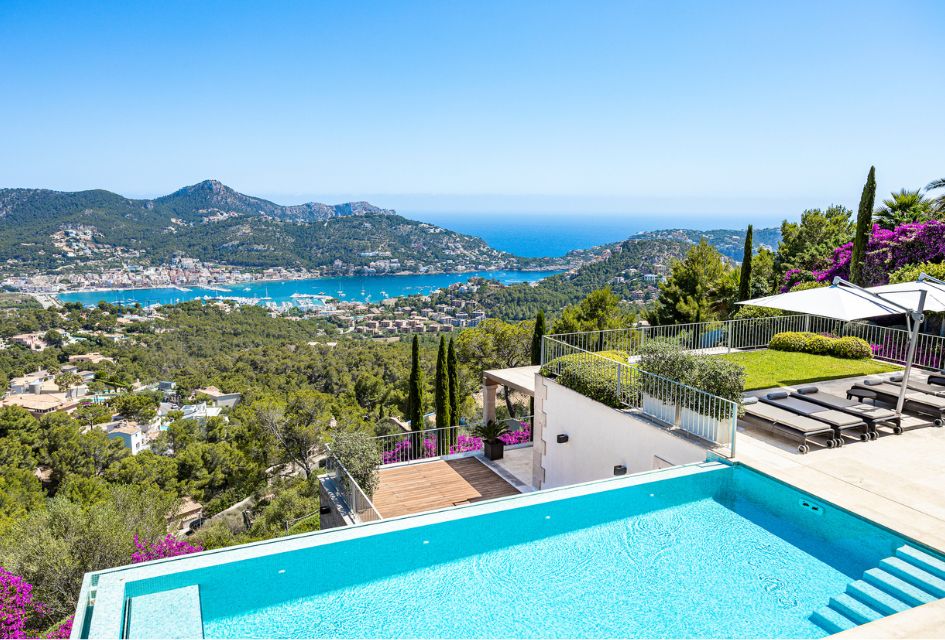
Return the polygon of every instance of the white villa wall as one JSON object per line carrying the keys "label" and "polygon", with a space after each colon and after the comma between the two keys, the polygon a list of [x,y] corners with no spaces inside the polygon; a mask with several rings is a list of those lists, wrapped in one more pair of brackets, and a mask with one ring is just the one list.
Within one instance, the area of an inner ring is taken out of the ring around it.
{"label": "white villa wall", "polygon": [[[628,474],[676,465],[704,461],[708,450],[704,445],[671,433],[639,416],[608,407],[540,375],[536,375],[533,462],[533,487],[544,489],[612,477],[614,465],[626,465]],[[556,440],[558,434],[568,434],[568,443],[558,444]]]}

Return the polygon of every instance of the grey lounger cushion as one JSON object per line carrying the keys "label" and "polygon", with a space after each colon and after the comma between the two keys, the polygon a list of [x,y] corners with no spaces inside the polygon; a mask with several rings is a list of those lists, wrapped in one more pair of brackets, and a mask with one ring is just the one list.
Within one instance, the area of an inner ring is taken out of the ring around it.
{"label": "grey lounger cushion", "polygon": [[810,435],[822,433],[833,433],[832,427],[824,422],[796,414],[781,408],[757,402],[753,403],[745,403],[745,411],[746,415],[763,420],[771,424],[790,428],[804,434]]}
{"label": "grey lounger cushion", "polygon": [[861,419],[848,413],[824,407],[815,403],[795,397],[771,397],[775,394],[768,394],[765,401],[781,408],[809,417],[819,420],[840,428],[859,426],[863,424]]}

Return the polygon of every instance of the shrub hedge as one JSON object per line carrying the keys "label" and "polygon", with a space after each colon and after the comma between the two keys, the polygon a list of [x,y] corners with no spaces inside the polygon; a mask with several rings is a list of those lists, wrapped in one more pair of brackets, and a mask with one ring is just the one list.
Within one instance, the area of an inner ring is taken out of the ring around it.
{"label": "shrub hedge", "polygon": [[769,343],[768,347],[775,350],[810,353],[817,355],[829,355],[841,358],[852,359],[863,359],[872,357],[872,350],[868,342],[860,338],[849,336],[840,338],[809,332],[783,332],[774,335]]}

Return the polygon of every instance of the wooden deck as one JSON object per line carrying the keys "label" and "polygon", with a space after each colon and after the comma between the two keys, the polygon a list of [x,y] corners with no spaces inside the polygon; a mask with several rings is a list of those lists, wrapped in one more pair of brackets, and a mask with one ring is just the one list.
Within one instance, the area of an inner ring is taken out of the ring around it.
{"label": "wooden deck", "polygon": [[373,496],[373,502],[382,517],[388,518],[505,496],[515,495],[520,492],[478,460],[470,457],[446,461],[436,460],[380,470],[380,483]]}

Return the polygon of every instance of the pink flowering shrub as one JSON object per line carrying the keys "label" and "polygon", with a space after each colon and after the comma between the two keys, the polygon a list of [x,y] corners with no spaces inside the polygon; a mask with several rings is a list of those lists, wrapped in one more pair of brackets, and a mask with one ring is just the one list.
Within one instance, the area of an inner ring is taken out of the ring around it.
{"label": "pink flowering shrub", "polygon": [[140,563],[158,559],[174,557],[202,551],[202,547],[193,545],[183,540],[179,540],[170,534],[162,538],[158,538],[152,542],[142,540],[135,533],[134,542],[135,551],[131,555],[132,563]]}
{"label": "pink flowering shrub", "polygon": [[67,639],[70,637],[74,620],[74,616],[70,616],[57,627],[42,637],[49,640]]}
{"label": "pink flowering shrub", "polygon": [[531,431],[527,423],[520,423],[521,428],[515,431],[512,431],[500,437],[505,445],[510,445],[523,444],[531,441]]}
{"label": "pink flowering shrub", "polygon": [[[438,435],[422,439],[421,456],[413,456],[411,438],[406,437],[387,450],[380,453],[381,464],[385,465],[417,459],[431,458],[438,456]],[[455,444],[449,446],[448,454],[454,454],[483,450],[482,438],[466,434],[458,434]],[[531,431],[528,424],[523,422],[520,429],[501,436],[501,440],[507,445],[521,444],[531,442]]]}
{"label": "pink flowering shrub", "polygon": [[[890,230],[874,225],[866,251],[863,266],[864,279],[867,285],[887,284],[889,274],[906,265],[928,262],[942,262],[945,257],[945,222],[933,220],[931,221],[905,224]],[[852,243],[847,243],[835,249],[830,266],[823,271],[815,271],[813,275],[819,282],[830,282],[836,275],[848,280],[852,250]]]}
{"label": "pink flowering shrub", "polygon": [[483,449],[482,439],[478,437],[464,434],[458,436],[456,444],[450,447],[450,454],[461,453],[472,451],[477,451]]}
{"label": "pink flowering shrub", "polygon": [[33,637],[27,634],[27,623],[34,616],[41,616],[45,614],[45,605],[33,599],[33,586],[21,577],[11,573],[0,565],[0,638],[11,639]]}

